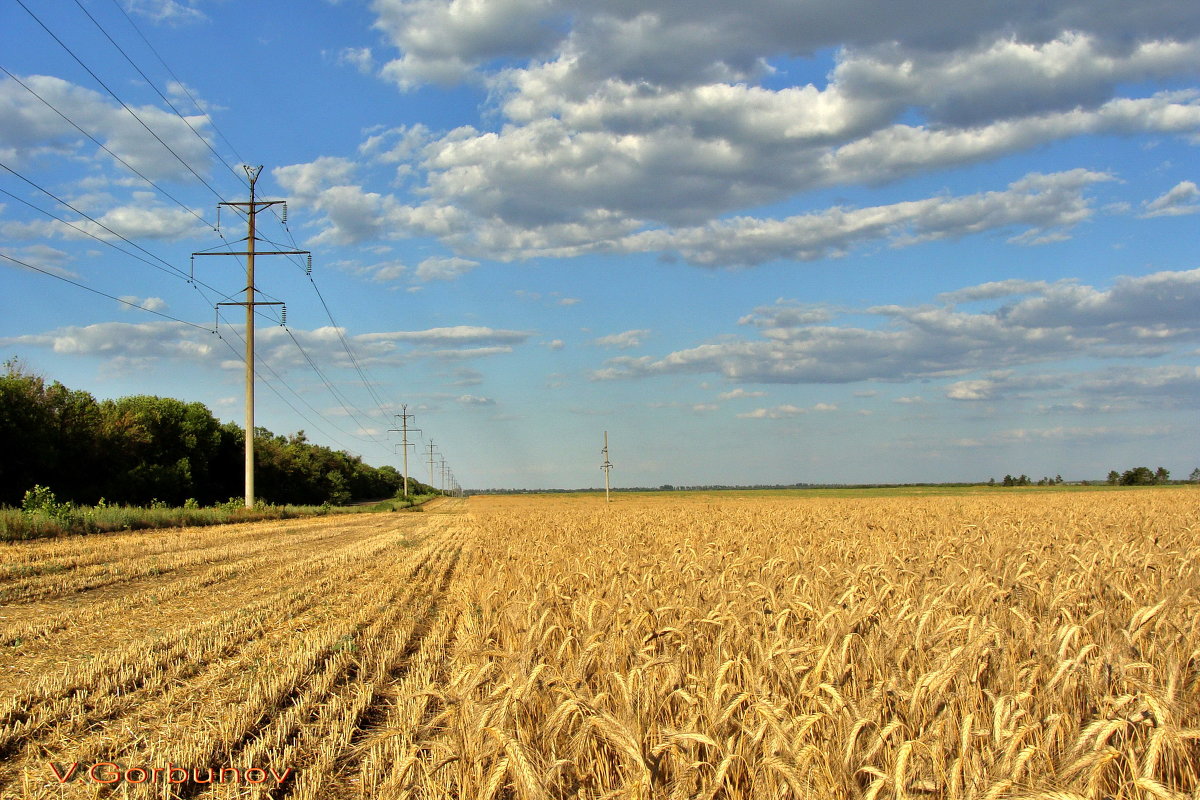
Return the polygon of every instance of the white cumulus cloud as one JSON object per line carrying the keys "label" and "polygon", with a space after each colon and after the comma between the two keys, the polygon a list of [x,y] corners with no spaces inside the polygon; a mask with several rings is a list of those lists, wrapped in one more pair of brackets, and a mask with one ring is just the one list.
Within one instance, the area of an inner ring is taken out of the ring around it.
{"label": "white cumulus cloud", "polygon": [[645,337],[651,332],[645,329],[635,329],[596,338],[594,343],[599,346],[617,349],[633,349],[641,346]]}
{"label": "white cumulus cloud", "polygon": [[1146,203],[1144,217],[1176,216],[1200,212],[1200,189],[1193,181],[1182,181],[1167,192],[1151,201]]}

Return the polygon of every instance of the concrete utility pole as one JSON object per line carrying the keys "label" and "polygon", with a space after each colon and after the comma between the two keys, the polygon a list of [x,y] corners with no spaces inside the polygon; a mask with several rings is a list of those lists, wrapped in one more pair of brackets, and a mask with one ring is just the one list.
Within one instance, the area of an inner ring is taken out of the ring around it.
{"label": "concrete utility pole", "polygon": [[428,446],[429,448],[429,457],[428,461],[429,467],[429,485],[432,490],[434,487],[434,465],[435,461],[434,456],[435,443],[431,439]]}
{"label": "concrete utility pole", "polygon": [[216,305],[231,305],[244,306],[246,311],[245,336],[246,349],[245,362],[245,504],[247,508],[253,507],[255,501],[254,484],[254,343],[255,339],[254,308],[260,305],[283,305],[282,302],[257,301],[255,282],[255,255],[309,255],[311,260],[311,251],[256,251],[256,240],[255,226],[258,209],[285,203],[281,200],[255,201],[255,184],[263,168],[244,165],[249,181],[250,200],[246,203],[223,202],[218,205],[246,209],[248,225],[245,251],[210,252],[196,252],[192,256],[245,256],[247,281],[244,302],[221,302]]}
{"label": "concrete utility pole", "polygon": [[406,412],[407,406],[405,403],[402,407],[402,413],[398,415],[394,415],[402,420],[402,425],[401,429],[389,429],[389,432],[402,432],[403,472],[403,497],[408,498],[408,468],[407,447],[416,445],[408,442],[407,437],[408,430],[419,431],[422,429],[408,428],[407,420],[414,417]]}
{"label": "concrete utility pole", "polygon": [[446,462],[444,458],[440,459],[441,483],[441,488],[442,494],[445,494],[447,471]]}
{"label": "concrete utility pole", "polygon": [[603,461],[601,468],[604,473],[605,479],[606,503],[611,501],[610,494],[609,473],[613,465],[609,462],[609,456],[607,430],[604,433],[604,446],[602,450]]}

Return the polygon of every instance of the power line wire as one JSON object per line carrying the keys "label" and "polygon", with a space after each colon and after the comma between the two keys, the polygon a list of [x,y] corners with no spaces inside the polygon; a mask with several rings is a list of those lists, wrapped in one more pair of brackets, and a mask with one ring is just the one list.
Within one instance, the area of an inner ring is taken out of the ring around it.
{"label": "power line wire", "polygon": [[[244,357],[221,336],[218,329],[205,327],[93,288],[28,262],[0,252],[0,257],[20,266],[62,281],[87,291],[121,303],[127,306],[151,313],[169,320],[198,329],[217,336],[244,362]],[[272,375],[277,382],[284,386],[315,413],[331,426],[352,438],[360,438],[341,429],[312,406],[263,359],[262,364]],[[290,408],[311,426],[336,442],[338,438],[331,435],[298,409],[269,382],[264,383]],[[370,438],[377,444],[386,447],[383,443],[373,437]],[[234,335],[241,340],[235,329],[229,326]],[[216,317],[220,320],[219,310]]]}
{"label": "power line wire", "polygon": [[[370,431],[369,426],[352,411],[353,404],[347,398],[329,379],[321,368],[303,346],[291,330],[284,324],[284,328],[308,365],[316,374],[348,416],[356,422],[369,439],[376,444],[391,452],[387,445],[374,436]],[[253,236],[254,242],[270,242],[274,244],[269,238],[262,235],[260,229],[253,229]],[[256,292],[266,297],[271,296],[256,287]],[[248,230],[247,236],[240,241],[249,241],[251,234]],[[344,338],[339,330],[335,328],[340,340]],[[354,436],[361,441],[367,441],[360,437]],[[348,353],[349,357],[354,358],[353,353]],[[286,253],[280,253],[284,255],[291,255]]]}
{"label": "power line wire", "polygon": [[[379,396],[374,387],[375,383],[353,353],[348,341],[344,335],[343,331],[333,316],[330,308],[311,273],[306,269],[307,276],[333,328],[337,334],[342,346],[372,399],[381,409],[386,408],[387,402]],[[294,248],[298,249],[292,232],[285,219],[281,219],[276,215]]]}
{"label": "power line wire", "polygon": [[[196,109],[207,116],[207,112],[200,103],[191,93],[187,86],[174,72],[126,11],[117,0],[112,0],[112,2],[122,14],[134,30],[182,90],[192,102]],[[227,145],[240,162],[245,163],[245,161],[232,143],[224,134],[213,119],[209,116],[209,121],[213,128]]]}
{"label": "power line wire", "polygon": [[[373,401],[381,410],[387,407],[387,402],[379,396],[374,387],[374,382],[354,354],[341,328],[333,316],[330,308],[311,273],[311,269],[306,268],[306,274],[343,348]],[[287,224],[286,217],[281,218],[274,208],[270,208],[272,212],[283,227],[294,249],[299,249],[289,225]],[[283,247],[270,239],[263,239],[276,246]],[[293,263],[300,265],[294,258]]]}
{"label": "power line wire", "polygon": [[[47,33],[75,59],[77,63],[78,63],[132,116],[161,144],[202,183],[220,199],[222,195],[218,192],[206,181],[185,161],[142,120],[122,99],[113,92],[103,80],[92,70],[57,36],[20,0],[17,0],[18,4],[22,6],[22,7]],[[309,275],[310,281],[319,300],[336,333],[341,344],[356,372],[359,376],[368,392],[371,396],[375,403],[382,407],[386,406],[385,401],[380,397],[376,391],[372,381],[351,349],[342,330],[338,325],[332,314],[327,301],[325,299],[319,288]],[[10,73],[5,68],[4,72],[21,85],[28,91],[61,116],[61,117],[86,136],[124,165],[152,186],[183,207],[191,214],[212,227],[209,223],[190,209],[185,206],[148,178],[143,175],[122,159],[97,140],[97,139],[89,134],[71,120],[64,114],[56,108],[50,103],[39,95],[30,87]],[[94,18],[79,4],[78,0],[76,0],[76,3],[109,40],[126,58],[142,76],[153,88],[153,83],[137,65],[132,60],[128,55],[112,38]],[[202,138],[180,113],[161,92],[158,92],[157,87],[154,87],[156,91],[159,95],[185,123],[194,132],[217,157],[228,167],[228,163],[224,161],[216,151],[212,149],[208,142]],[[304,354],[306,360],[318,375],[318,376],[331,390],[334,388],[332,383],[327,379],[316,364],[306,352],[300,346],[298,341],[292,336],[293,340]],[[117,236],[123,240],[140,249],[148,253],[148,252],[126,239],[97,221],[88,217],[77,209],[70,205],[55,197],[55,199],[67,206],[77,213],[88,218],[91,221],[110,233]],[[349,413],[349,410],[342,401],[345,397],[339,397],[338,393],[334,392],[335,398],[338,398],[340,403],[342,403],[343,409]],[[179,273],[178,277],[183,277],[182,271],[168,264],[165,261],[162,263],[166,264],[172,270]],[[367,426],[363,424],[361,420],[357,419],[352,413],[351,415],[360,426],[365,430],[367,430]],[[75,229],[84,232],[79,228],[63,220],[58,220],[64,224],[66,224]],[[128,301],[122,301],[118,298],[114,298],[110,295],[97,291],[96,293],[115,299],[119,301],[128,303]],[[286,227],[286,222],[284,224],[288,234],[294,243],[294,238],[291,233],[290,229]],[[25,178],[9,168],[5,167],[10,172],[25,180]],[[57,277],[62,277],[60,276],[54,276],[53,273],[38,269],[37,271]],[[372,440],[384,447],[382,442],[372,436]],[[188,283],[192,283],[194,280],[194,276],[187,276]],[[81,284],[75,284],[90,291],[96,291],[84,286]],[[216,288],[209,287],[212,291],[217,292]],[[16,199],[20,200],[20,199],[6,192],[8,194]],[[230,246],[228,242],[224,242],[226,247]],[[30,204],[26,203],[37,210],[42,211],[38,209]],[[51,218],[59,219],[58,218],[51,214]],[[143,307],[134,304],[129,304],[141,308]],[[31,184],[40,189],[37,185],[30,182]],[[94,238],[100,239],[91,234],[87,234],[92,236]],[[169,315],[162,315],[172,319]],[[30,268],[36,269],[38,268],[30,266]],[[53,197],[49,192],[45,192]],[[67,281],[71,283],[76,283],[72,281]],[[289,329],[289,335],[291,335],[291,331]],[[223,235],[221,239],[225,239]],[[209,298],[205,298],[207,302]],[[143,309],[148,311],[151,309]],[[219,318],[219,311],[218,313],[218,320]]]}
{"label": "power line wire", "polygon": [[[182,280],[193,286],[210,307],[214,304],[199,287],[204,287],[223,299],[228,299],[230,295],[224,294],[218,289],[188,273],[110,228],[26,176],[0,162],[0,167],[57,202],[73,211],[93,224],[161,263],[166,268],[160,267],[133,253],[123,250],[112,242],[82,228],[3,189],[0,192],[45,215],[71,228],[128,256],[141,261],[165,273]],[[273,321],[278,321],[262,312],[255,311],[259,317]],[[226,241],[217,247],[231,247],[230,243]]]}
{"label": "power line wire", "polygon": [[233,166],[228,163],[196,129],[155,84],[99,22],[83,5],[79,0],[74,0],[79,9],[85,14],[108,40],[177,116],[219,161],[236,176],[237,172]]}
{"label": "power line wire", "polygon": [[[140,261],[155,269],[177,278],[181,277],[185,279],[187,274],[168,264],[167,269],[138,254],[121,248],[115,244],[47,210],[41,208],[18,196],[0,187],[1,193],[33,210],[38,212],[80,233],[115,249],[125,255]],[[88,220],[112,233],[111,230],[90,218]],[[12,172],[6,165],[0,162],[0,168],[7,169]],[[134,244],[118,234],[113,233],[129,243]]]}
{"label": "power line wire", "polygon": [[19,78],[1,65],[0,70],[53,111],[69,124],[99,147],[127,169],[210,228],[216,230],[217,226],[213,223],[206,220],[185,204],[119,156],[89,132],[85,130]]}
{"label": "power line wire", "polygon": [[193,323],[109,294],[32,264],[1,252],[0,257],[24,267],[60,280],[90,292],[173,321],[211,333],[215,333],[212,329]]}
{"label": "power line wire", "polygon": [[[330,392],[346,414],[366,432],[367,427],[351,410],[349,406],[354,406],[337,389],[335,385],[331,382],[294,335],[290,328],[283,326],[302,355]],[[368,433],[373,443],[386,446],[373,436]],[[342,431],[348,435],[360,441],[367,441],[358,436]]]}
{"label": "power line wire", "polygon": [[220,199],[224,200],[221,194],[214,188],[143,120],[67,45],[35,14],[25,4],[22,0],[15,1],[95,80],[148,132],[194,176],[207,188]]}
{"label": "power line wire", "polygon": [[[335,429],[353,438],[358,438],[344,431],[311,405],[298,391],[285,381],[279,373],[259,354],[256,358],[255,376],[302,419],[312,427],[324,435],[331,441],[341,445],[336,436],[331,435],[319,425],[300,411],[277,390],[271,382],[263,380],[257,368],[260,364],[270,373],[276,382],[284,386],[315,414]],[[217,335],[231,350],[244,365],[246,356],[221,336],[218,329]],[[224,322],[230,331],[245,346],[245,340],[230,323]],[[218,321],[224,321],[218,310],[217,317]]]}
{"label": "power line wire", "polygon": [[382,408],[386,406],[386,402],[379,397],[364,370],[354,355],[344,334],[342,329],[335,320],[323,295],[310,274],[309,280],[330,322],[355,370],[363,382],[368,392],[376,404]]}
{"label": "power line wire", "polygon": [[[244,359],[231,344],[224,340],[217,329],[212,329],[190,322],[93,288],[25,261],[0,252],[0,257],[23,267],[62,281],[87,291],[121,303],[132,308],[137,309],[216,335],[240,358]],[[270,372],[277,382],[285,386],[316,414],[337,430],[342,430],[314,408],[263,359],[262,364]],[[268,382],[266,384],[276,396],[311,426],[336,442],[337,438],[331,435],[298,409]],[[341,432],[354,438],[352,434]],[[378,444],[382,444],[377,440],[373,440]]]}
{"label": "power line wire", "polygon": [[[375,404],[379,406],[381,410],[387,406],[387,402],[379,396],[374,387],[374,382],[354,354],[341,328],[333,316],[331,310],[310,271],[306,268],[306,274],[343,348],[353,367],[359,376]],[[276,214],[277,218],[287,234],[293,248],[298,249],[293,235],[287,223]],[[279,247],[283,246],[265,237],[259,237],[264,241]],[[293,259],[293,263],[300,264]]]}
{"label": "power line wire", "polygon": [[[187,281],[211,306],[211,299],[205,296],[197,284],[202,285],[220,296],[220,291],[178,268],[96,220],[9,167],[0,163],[6,170],[105,231],[163,264],[165,269],[83,228],[38,207],[2,189],[6,195],[76,231],[88,236],[165,273]],[[161,137],[127,104],[58,36],[21,0],[17,3],[128,113],[201,183],[221,200],[223,196]],[[14,74],[0,66],[4,73],[123,166],[225,239],[219,228],[206,220],[114,152]],[[80,9],[170,108],[223,164],[236,174],[233,168],[191,124],[79,0],[74,0]],[[316,283],[311,283],[351,363],[375,402],[382,407],[386,405],[376,392],[371,380],[352,350]],[[7,255],[0,254],[4,258],[29,269],[64,281],[85,290],[159,316],[210,332],[216,332],[95,289]],[[291,332],[286,330],[310,366],[350,416],[366,432],[370,430],[348,407],[345,399]],[[117,4],[129,23],[201,112],[207,114],[142,33],[126,12]],[[276,378],[321,418],[326,419],[286,383],[269,364],[264,364]],[[271,386],[273,392],[300,416],[315,427],[320,428]],[[236,154],[236,149],[213,122],[213,127]],[[285,219],[281,219],[289,238],[295,241]],[[382,447],[388,447],[368,432],[371,440]],[[218,309],[216,318],[219,323],[221,317]],[[327,419],[332,427],[342,430]],[[226,240],[223,247],[231,248]]]}
{"label": "power line wire", "polygon": [[[159,316],[171,321],[186,325],[216,335],[224,341],[217,328],[208,328],[173,316],[137,303],[104,292],[18,258],[0,252],[0,257],[20,266],[67,283],[81,289],[121,303],[127,306]],[[305,400],[300,393],[288,384],[276,370],[260,356],[263,365],[272,375],[276,381],[286,387],[290,391],[315,414],[335,429],[346,435],[363,442],[368,441],[343,430]],[[331,435],[298,409],[272,386],[267,382],[268,387],[286,404],[312,427],[336,442],[338,438]],[[338,396],[333,386],[320,370],[310,356],[300,345],[290,330],[285,328],[292,339],[323,382]],[[343,405],[343,410],[365,430],[366,426]],[[368,433],[371,442],[387,449],[387,445]],[[232,326],[226,324],[244,345],[244,341]],[[226,341],[225,343],[237,354],[236,349]],[[221,319],[218,309],[217,316],[218,323]],[[238,353],[240,359],[244,362],[244,357]]]}

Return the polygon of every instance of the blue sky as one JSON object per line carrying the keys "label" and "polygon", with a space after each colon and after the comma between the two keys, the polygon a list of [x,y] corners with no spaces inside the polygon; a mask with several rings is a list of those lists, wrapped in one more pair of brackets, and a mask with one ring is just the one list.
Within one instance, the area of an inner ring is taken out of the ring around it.
{"label": "blue sky", "polygon": [[286,328],[270,306],[259,321],[258,424],[398,466],[394,415],[405,404],[465,487],[597,487],[602,431],[609,431],[614,485],[985,480],[1008,473],[1086,479],[1143,464],[1183,477],[1200,463],[1200,266],[1195,255],[1200,207],[1200,9],[1188,3],[801,0],[585,2],[574,0],[391,0],[287,3],[214,0],[21,0],[0,7],[0,354],[99,398],[146,392],[205,402],[222,418],[241,422],[241,319],[234,308],[213,309],[246,285],[239,259],[223,258],[188,259],[246,235],[243,220],[215,206],[248,199],[241,164],[263,165],[258,197],[288,200],[288,226],[264,211],[259,234],[282,248],[313,251],[313,280],[288,257],[258,259],[258,289],[287,305]]}

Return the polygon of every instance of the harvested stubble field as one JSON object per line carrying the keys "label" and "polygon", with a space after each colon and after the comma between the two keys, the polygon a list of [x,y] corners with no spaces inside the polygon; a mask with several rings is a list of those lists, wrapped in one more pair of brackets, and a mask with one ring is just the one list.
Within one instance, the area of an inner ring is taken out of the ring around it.
{"label": "harvested stubble field", "polygon": [[[993,492],[977,496],[840,498],[795,496],[619,495],[609,507],[594,496],[476,497],[413,513],[378,514],[14,544],[0,547],[0,797],[545,798],[1199,798],[1200,783],[1200,491],[1179,489],[1102,493]],[[60,783],[51,768],[63,771],[78,763],[74,779]],[[261,768],[207,784],[223,770]]]}

